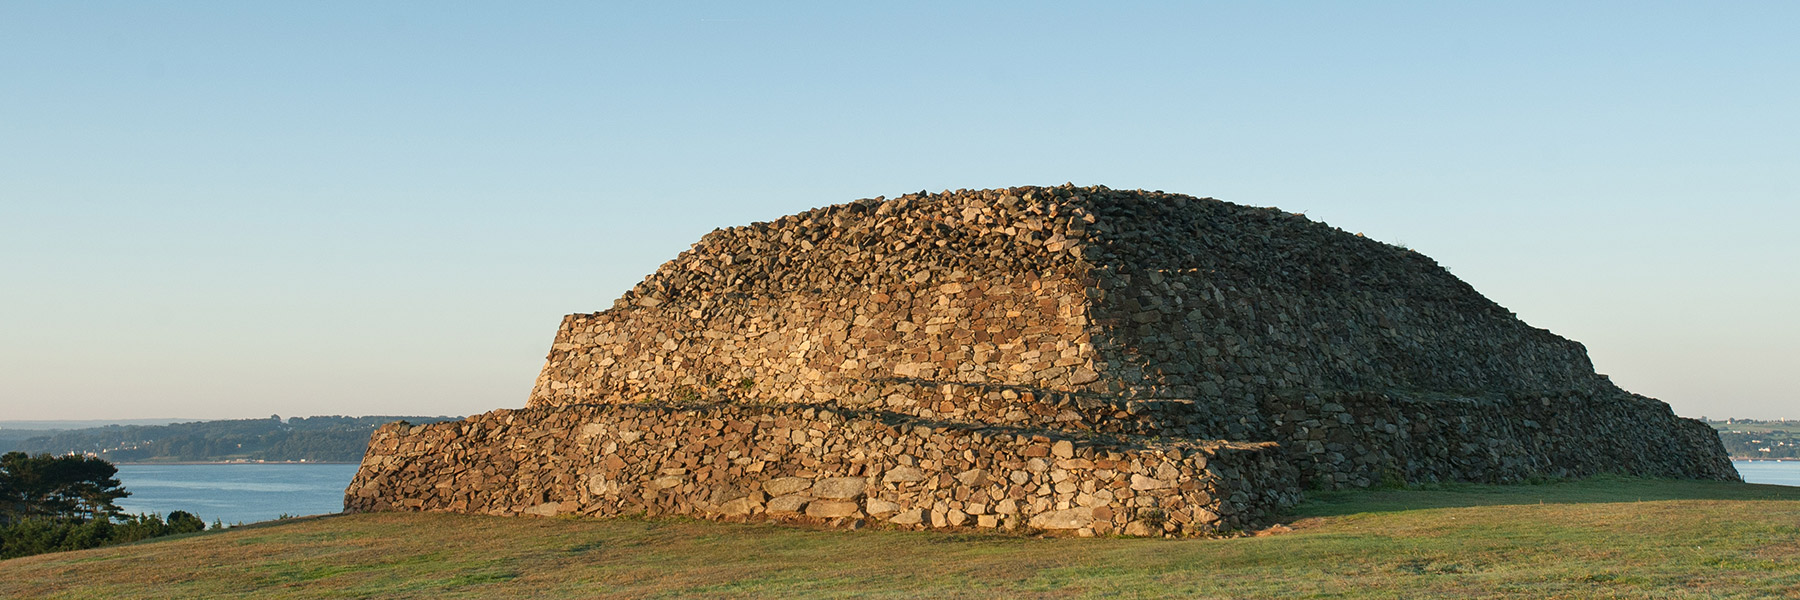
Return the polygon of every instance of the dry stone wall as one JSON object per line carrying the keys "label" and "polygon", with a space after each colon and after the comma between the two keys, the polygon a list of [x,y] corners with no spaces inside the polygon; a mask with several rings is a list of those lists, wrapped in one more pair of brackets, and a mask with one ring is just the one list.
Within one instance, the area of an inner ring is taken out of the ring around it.
{"label": "dry stone wall", "polygon": [[[616,403],[676,397],[768,402],[799,402],[829,397],[849,406],[882,406],[909,381],[990,383],[1035,389],[1066,389],[1098,377],[1084,356],[1086,319],[1076,301],[1080,283],[1054,273],[999,274],[981,278],[955,270],[944,276],[951,283],[880,290],[846,289],[781,297],[697,302],[700,308],[628,306],[599,314],[566,316],[531,401],[533,406],[599,402]],[[921,407],[920,414],[933,417],[932,407]]]}
{"label": "dry stone wall", "polygon": [[1667,478],[1738,480],[1737,472],[1719,448],[1717,432],[1700,421],[1676,417],[1663,402],[1639,396],[1598,393],[1469,397],[1425,397],[1368,393],[1267,397],[1264,412],[1271,415],[1272,439],[1280,439],[1305,480],[1319,487],[1365,487],[1382,483],[1467,481],[1493,483],[1512,483],[1543,478],[1582,477],[1605,473]]}
{"label": "dry stone wall", "polygon": [[[1649,427],[1638,438],[1664,439],[1679,429],[1661,403],[1642,403],[1595,373],[1581,345],[1520,321],[1438,265],[1431,258],[1277,210],[1158,192],[1098,188],[1013,188],[871,199],[809,211],[754,226],[716,230],[599,314],[572,315],[564,323],[529,401],[532,406],[684,399],[751,403],[824,402],[943,420],[1138,435],[1304,443],[1276,418],[1298,397],[1378,398],[1390,404],[1430,406],[1435,425],[1470,421],[1505,423],[1456,443],[1488,444],[1491,433],[1525,429],[1535,409],[1520,403],[1519,411],[1482,408],[1513,405],[1508,398],[1583,398],[1590,411],[1567,413],[1565,432],[1604,430],[1598,415],[1630,415],[1624,422]],[[1695,468],[1673,466],[1664,453],[1624,457],[1608,470],[1678,476]],[[1597,468],[1570,455],[1499,479],[1589,472]],[[1488,468],[1400,471],[1458,480],[1496,480]],[[1707,464],[1715,472],[1723,451],[1695,447],[1674,463]],[[1323,472],[1322,484],[1370,480],[1362,468]],[[1409,453],[1392,459],[1361,457],[1382,464],[1424,460]],[[1571,446],[1606,440],[1565,439]]]}
{"label": "dry stone wall", "polygon": [[[1654,400],[1627,393],[1594,371],[1583,346],[1522,322],[1423,255],[1277,210],[1172,194],[1061,186],[919,194],[857,201],[709,234],[621,297],[609,311],[565,317],[524,411],[502,411],[439,427],[383,429],[345,504],[355,510],[420,509],[514,514],[654,512],[742,518],[805,518],[811,505],[767,489],[771,477],[865,478],[865,497],[821,497],[813,518],[854,522],[990,526],[1075,522],[1066,511],[1100,511],[1074,530],[1098,533],[1197,533],[1249,526],[1292,501],[1288,489],[1437,481],[1503,482],[1612,472],[1651,476],[1738,479],[1714,433]],[[1163,463],[1180,474],[1165,494],[1117,493]],[[1026,454],[1046,440],[1063,440],[1083,453],[1068,464]],[[886,487],[885,474],[902,467],[926,469],[935,485]],[[1026,478],[994,488],[957,478],[970,469]],[[1139,510],[1172,511],[1159,528],[1140,524]],[[722,455],[712,449],[726,437],[736,446]]]}
{"label": "dry stone wall", "polygon": [[744,227],[714,231],[618,300],[610,311],[566,318],[530,400],[533,405],[639,400],[685,394],[776,402],[828,396],[839,402],[867,402],[881,395],[876,382],[910,379],[1160,398],[1241,400],[1245,394],[1274,389],[1542,392],[1604,387],[1580,345],[1524,324],[1422,255],[1352,235],[1294,214],[1172,194],[1066,187],[993,190],[853,202]]}
{"label": "dry stone wall", "polygon": [[[801,403],[825,398],[848,406],[890,405],[891,385],[907,381],[994,384],[1046,390],[1073,390],[1098,379],[1087,334],[1085,290],[1091,288],[1068,228],[1090,216],[1081,209],[1046,196],[1020,200],[991,219],[963,204],[910,196],[890,201],[868,200],[828,207],[762,224],[714,231],[620,298],[608,312],[566,317],[529,402],[534,406],[587,402],[620,402],[677,397]],[[917,414],[934,417],[936,407],[920,407]]]}
{"label": "dry stone wall", "polygon": [[346,508],[353,511],[413,510],[515,515],[675,514],[734,520],[771,519],[841,525],[855,523],[921,528],[1031,529],[1081,534],[1186,535],[1215,533],[1258,525],[1299,498],[1292,469],[1276,445],[1185,441],[1155,443],[1104,437],[1075,437],[929,421],[903,416],[806,405],[756,406],[724,404],[673,406],[647,404],[626,406],[581,405],[497,411],[460,421],[416,426],[394,423],[375,432],[362,468],[347,491]]}

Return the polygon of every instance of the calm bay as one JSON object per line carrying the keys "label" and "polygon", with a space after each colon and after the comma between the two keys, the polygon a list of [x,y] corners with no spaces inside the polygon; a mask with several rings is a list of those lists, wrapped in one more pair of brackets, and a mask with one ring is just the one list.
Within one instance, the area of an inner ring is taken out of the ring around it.
{"label": "calm bay", "polygon": [[1753,483],[1792,486],[1800,486],[1800,461],[1734,461],[1734,466],[1747,483]]}
{"label": "calm bay", "polygon": [[360,466],[352,464],[230,463],[224,464],[120,464],[117,478],[132,495],[117,502],[128,513],[151,512],[166,515],[172,511],[181,510],[196,514],[209,523],[219,520],[226,524],[250,523],[275,519],[282,515],[299,516],[341,512],[344,491]]}

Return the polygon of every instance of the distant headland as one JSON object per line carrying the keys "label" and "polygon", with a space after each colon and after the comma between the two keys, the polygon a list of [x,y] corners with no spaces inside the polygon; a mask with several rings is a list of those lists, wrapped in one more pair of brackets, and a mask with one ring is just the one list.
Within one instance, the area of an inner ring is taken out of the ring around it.
{"label": "distant headland", "polygon": [[89,454],[118,464],[313,463],[356,463],[362,459],[371,431],[383,424],[403,420],[421,423],[445,421],[456,417],[384,416],[323,416],[282,418],[275,416],[264,419],[213,420],[157,424],[114,424],[73,429],[0,428],[0,451],[21,451],[33,454]]}

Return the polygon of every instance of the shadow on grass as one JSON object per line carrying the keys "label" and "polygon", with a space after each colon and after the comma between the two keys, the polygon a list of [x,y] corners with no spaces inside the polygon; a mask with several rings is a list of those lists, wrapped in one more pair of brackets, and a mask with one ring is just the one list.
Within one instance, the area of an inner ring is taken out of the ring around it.
{"label": "shadow on grass", "polygon": [[1301,518],[1445,508],[1534,504],[1578,504],[1681,500],[1800,501],[1800,487],[1689,480],[1649,479],[1605,475],[1585,479],[1557,481],[1537,484],[1493,485],[1456,483],[1419,485],[1410,488],[1307,492],[1305,501],[1293,511],[1292,518]]}

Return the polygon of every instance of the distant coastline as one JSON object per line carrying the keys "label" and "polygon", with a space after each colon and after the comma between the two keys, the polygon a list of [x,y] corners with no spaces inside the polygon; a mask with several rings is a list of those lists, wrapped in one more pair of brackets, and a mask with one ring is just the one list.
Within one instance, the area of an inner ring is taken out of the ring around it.
{"label": "distant coastline", "polygon": [[117,462],[112,464],[124,466],[196,465],[264,465],[268,464],[299,465],[331,465],[360,464],[360,462],[340,461],[310,461],[302,460],[288,461],[266,460],[229,460],[225,461],[166,461],[136,462]]}
{"label": "distant coastline", "polygon": [[1786,419],[1770,420],[1734,419],[1704,421],[1717,430],[1723,448],[1733,460],[1756,461],[1791,461],[1800,460],[1800,421]]}
{"label": "distant coastline", "polygon": [[331,416],[296,417],[284,419],[272,414],[272,418],[190,422],[165,425],[113,425],[83,429],[48,431],[22,430],[0,431],[0,450],[58,455],[77,454],[96,456],[116,464],[232,464],[240,463],[291,464],[361,463],[372,431],[391,422],[433,423],[454,419],[446,416]]}

